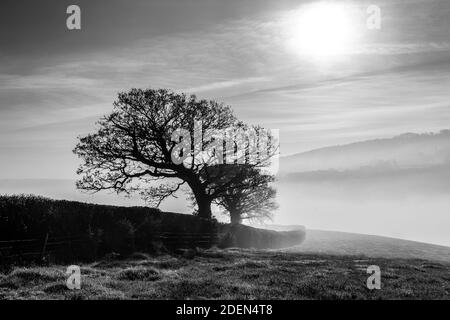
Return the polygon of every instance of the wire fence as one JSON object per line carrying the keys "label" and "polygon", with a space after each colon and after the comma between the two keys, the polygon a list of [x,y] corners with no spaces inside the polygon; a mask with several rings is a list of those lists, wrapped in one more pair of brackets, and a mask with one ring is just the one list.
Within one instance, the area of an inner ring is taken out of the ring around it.
{"label": "wire fence", "polygon": [[[44,257],[65,249],[70,246],[82,243],[89,243],[93,241],[92,237],[86,234],[81,235],[58,237],[51,237],[47,234],[41,239],[27,239],[5,240],[0,240],[0,260],[19,258],[27,258],[27,257],[44,259]],[[168,232],[162,232],[151,236],[151,241],[158,241],[169,248],[209,247],[217,244],[219,238],[217,233],[190,233]]]}

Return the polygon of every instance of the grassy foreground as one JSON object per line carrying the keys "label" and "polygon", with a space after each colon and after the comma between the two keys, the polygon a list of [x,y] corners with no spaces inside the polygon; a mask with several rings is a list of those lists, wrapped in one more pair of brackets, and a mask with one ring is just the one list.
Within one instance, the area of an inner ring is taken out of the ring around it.
{"label": "grassy foreground", "polygon": [[[125,260],[107,260],[81,265],[81,290],[72,291],[66,288],[66,266],[16,268],[4,274],[0,274],[0,299],[450,299],[450,264],[418,260],[371,258],[348,256],[338,256],[270,251],[260,251],[233,249],[225,250],[211,249],[199,252],[191,256],[158,256],[154,257],[143,254],[135,254],[132,258]],[[378,265],[381,270],[381,290],[368,290],[366,286],[367,275],[366,268],[370,265]]]}

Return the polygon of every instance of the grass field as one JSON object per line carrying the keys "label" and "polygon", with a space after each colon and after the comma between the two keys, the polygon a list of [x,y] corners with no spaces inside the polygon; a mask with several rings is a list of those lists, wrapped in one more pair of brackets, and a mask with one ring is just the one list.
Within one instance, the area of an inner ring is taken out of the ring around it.
{"label": "grass field", "polygon": [[373,258],[381,257],[385,258],[422,259],[437,261],[450,264],[450,247],[412,241],[407,240],[380,236],[342,232],[318,230],[307,230],[306,235],[306,240],[296,247],[289,248],[288,251],[293,251],[301,253],[315,253],[339,255],[364,255]]}
{"label": "grass field", "polygon": [[[70,290],[66,288],[66,266],[15,268],[0,275],[0,299],[450,299],[450,264],[414,259],[401,259],[369,258],[354,256],[337,256],[274,251],[259,251],[235,249],[221,250],[212,249],[198,252],[192,256],[180,255],[149,256],[144,254],[137,254],[126,260],[107,260],[81,265],[81,290]],[[369,290],[366,286],[367,275],[366,268],[370,265],[378,265],[381,270],[381,290]]]}

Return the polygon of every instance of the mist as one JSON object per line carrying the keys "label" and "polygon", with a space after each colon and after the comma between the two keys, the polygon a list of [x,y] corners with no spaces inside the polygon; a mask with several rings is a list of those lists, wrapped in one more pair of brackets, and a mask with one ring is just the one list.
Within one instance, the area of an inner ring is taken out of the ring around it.
{"label": "mist", "polygon": [[389,183],[394,179],[388,179],[384,181],[371,182],[366,180],[354,181],[329,181],[281,182],[277,183],[280,207],[275,217],[275,224],[301,224],[310,229],[317,229],[343,231],[367,234],[380,235],[450,246],[449,224],[450,200],[445,191],[432,193],[428,192],[422,194],[413,189],[408,189],[408,180],[405,179],[405,188],[394,190]]}
{"label": "mist", "polygon": [[450,246],[450,196],[450,162],[448,158],[450,147],[448,130],[435,134],[407,134],[389,139],[380,139],[320,149],[284,158],[280,164],[281,171],[277,182],[279,209],[276,215],[276,224],[302,224],[309,228],[342,231],[380,235]]}

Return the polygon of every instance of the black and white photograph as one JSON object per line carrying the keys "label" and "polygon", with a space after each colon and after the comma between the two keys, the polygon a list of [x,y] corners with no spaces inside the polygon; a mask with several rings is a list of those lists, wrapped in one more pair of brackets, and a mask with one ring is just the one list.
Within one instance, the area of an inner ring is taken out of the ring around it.
{"label": "black and white photograph", "polygon": [[304,300],[443,300],[450,300],[450,0],[2,0],[0,4],[0,300],[108,300],[114,303],[136,299],[155,307],[165,301],[171,305],[158,313],[162,316],[201,318],[230,317],[261,319],[282,314],[277,301],[298,309]]}

